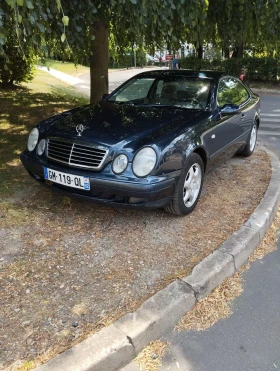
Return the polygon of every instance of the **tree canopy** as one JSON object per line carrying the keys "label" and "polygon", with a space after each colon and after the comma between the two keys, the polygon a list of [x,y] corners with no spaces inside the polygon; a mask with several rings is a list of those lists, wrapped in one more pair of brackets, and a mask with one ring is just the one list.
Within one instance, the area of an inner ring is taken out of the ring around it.
{"label": "tree canopy", "polygon": [[50,54],[71,54],[73,60],[77,61],[86,58],[90,61],[91,73],[91,101],[98,100],[108,89],[108,42],[110,33],[114,35],[114,42],[120,46],[144,45],[149,46],[157,46],[166,45],[168,49],[178,50],[183,42],[187,41],[193,43],[198,47],[207,42],[219,45],[226,49],[231,45],[241,54],[245,44],[258,45],[265,45],[269,48],[278,50],[278,41],[280,30],[280,2],[276,0],[144,0],[70,0],[3,0],[0,6],[0,54],[4,55],[10,28],[4,26],[8,22],[12,24],[14,32],[18,40],[18,49],[24,55],[26,48],[32,42],[35,51],[43,51]]}

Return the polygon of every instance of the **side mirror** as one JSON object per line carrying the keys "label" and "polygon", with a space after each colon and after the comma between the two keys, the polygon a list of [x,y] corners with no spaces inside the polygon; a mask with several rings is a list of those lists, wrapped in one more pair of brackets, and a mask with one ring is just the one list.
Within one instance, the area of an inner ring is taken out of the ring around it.
{"label": "side mirror", "polygon": [[234,104],[225,104],[220,110],[221,113],[225,115],[227,115],[234,114],[239,112],[239,106],[238,106]]}

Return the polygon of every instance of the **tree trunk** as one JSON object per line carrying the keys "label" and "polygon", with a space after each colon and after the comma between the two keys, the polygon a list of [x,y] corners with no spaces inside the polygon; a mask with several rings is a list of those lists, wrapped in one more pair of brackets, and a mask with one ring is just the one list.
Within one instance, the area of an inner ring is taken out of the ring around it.
{"label": "tree trunk", "polygon": [[239,58],[243,58],[244,52],[244,44],[245,43],[241,42],[238,49],[238,56]]}
{"label": "tree trunk", "polygon": [[94,25],[91,35],[95,36],[95,39],[91,41],[91,52],[92,54],[90,58],[90,71],[91,93],[90,102],[93,103],[101,100],[102,95],[108,93],[108,50],[109,46],[108,39],[108,31],[105,25],[100,21]]}
{"label": "tree trunk", "polygon": [[202,59],[203,55],[203,49],[202,45],[199,45],[198,49],[197,47],[197,57],[198,59]]}
{"label": "tree trunk", "polygon": [[3,81],[0,83],[0,87],[4,89],[10,89],[15,87],[14,83],[12,82],[14,81]]}
{"label": "tree trunk", "polygon": [[224,47],[224,58],[227,59],[230,57],[230,51],[229,47]]}
{"label": "tree trunk", "polygon": [[233,58],[243,58],[244,50],[244,43],[242,42],[236,47],[235,48],[233,52],[232,57]]}

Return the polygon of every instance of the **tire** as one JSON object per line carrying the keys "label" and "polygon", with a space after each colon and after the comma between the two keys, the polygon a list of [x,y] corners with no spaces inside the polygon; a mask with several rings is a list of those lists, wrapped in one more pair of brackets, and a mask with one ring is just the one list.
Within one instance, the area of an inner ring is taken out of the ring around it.
{"label": "tire", "polygon": [[257,132],[258,128],[257,123],[255,120],[254,123],[247,141],[245,148],[238,153],[238,155],[246,157],[248,157],[252,155],[254,151],[257,139]]}
{"label": "tire", "polygon": [[180,177],[175,188],[174,195],[172,200],[169,205],[165,207],[165,210],[173,214],[180,216],[186,215],[193,211],[199,199],[201,193],[204,177],[204,165],[202,160],[200,156],[196,153],[192,153],[187,159],[185,163]]}

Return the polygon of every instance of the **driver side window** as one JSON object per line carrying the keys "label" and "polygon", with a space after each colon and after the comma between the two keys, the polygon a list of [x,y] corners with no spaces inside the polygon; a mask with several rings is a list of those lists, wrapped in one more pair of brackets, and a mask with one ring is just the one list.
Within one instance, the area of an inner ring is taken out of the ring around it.
{"label": "driver side window", "polygon": [[149,78],[145,79],[141,78],[143,79],[137,79],[133,81],[132,82],[129,86],[125,85],[124,89],[119,90],[112,98],[111,100],[115,100],[116,102],[131,101],[144,100],[147,96],[150,89],[154,81],[154,79]]}
{"label": "driver side window", "polygon": [[249,93],[248,92],[242,84],[237,80],[233,78],[225,78],[220,81],[217,94],[217,102],[219,107],[223,107],[226,104],[232,104],[238,106],[239,106],[247,101],[249,97]]}

